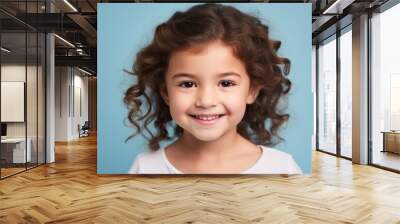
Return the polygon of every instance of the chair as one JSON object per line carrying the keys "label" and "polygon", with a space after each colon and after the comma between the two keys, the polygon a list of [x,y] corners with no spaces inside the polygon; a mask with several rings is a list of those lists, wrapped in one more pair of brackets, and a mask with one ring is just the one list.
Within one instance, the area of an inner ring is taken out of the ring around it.
{"label": "chair", "polygon": [[79,123],[78,126],[79,138],[83,137],[87,137],[89,135],[89,131],[90,127],[89,121],[85,121],[85,123],[80,127]]}

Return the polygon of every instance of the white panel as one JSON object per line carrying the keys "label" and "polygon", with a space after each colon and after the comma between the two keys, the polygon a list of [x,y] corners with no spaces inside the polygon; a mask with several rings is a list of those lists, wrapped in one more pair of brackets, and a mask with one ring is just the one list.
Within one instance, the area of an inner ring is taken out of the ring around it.
{"label": "white panel", "polygon": [[1,82],[1,122],[24,122],[24,82]]}

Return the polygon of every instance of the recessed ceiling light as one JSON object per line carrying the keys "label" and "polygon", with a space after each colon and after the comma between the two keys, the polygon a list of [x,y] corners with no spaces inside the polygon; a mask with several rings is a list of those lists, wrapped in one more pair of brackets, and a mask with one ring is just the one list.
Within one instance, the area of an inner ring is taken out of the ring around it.
{"label": "recessed ceiling light", "polygon": [[68,45],[74,48],[75,48],[75,45],[74,45],[65,39],[60,36],[56,34],[53,35]]}
{"label": "recessed ceiling light", "polygon": [[69,0],[64,0],[64,1],[73,11],[78,12],[78,10],[69,2],[67,1]]}
{"label": "recessed ceiling light", "polygon": [[90,76],[92,76],[92,74],[87,71],[82,69],[78,67],[77,66],[78,70],[79,70],[84,73]]}
{"label": "recessed ceiling light", "polygon": [[4,47],[1,47],[1,51],[3,51],[7,53],[10,53],[12,51]]}

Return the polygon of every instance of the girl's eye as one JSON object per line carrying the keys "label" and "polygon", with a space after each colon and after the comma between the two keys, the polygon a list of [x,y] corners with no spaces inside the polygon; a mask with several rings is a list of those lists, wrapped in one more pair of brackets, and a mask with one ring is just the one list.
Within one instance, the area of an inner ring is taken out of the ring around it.
{"label": "girl's eye", "polygon": [[232,81],[228,80],[224,80],[220,82],[221,86],[223,87],[227,87],[237,85]]}
{"label": "girl's eye", "polygon": [[190,81],[186,81],[181,83],[177,86],[185,88],[190,88],[194,86],[196,84],[194,82]]}
{"label": "girl's eye", "polygon": [[[181,82],[178,86],[180,87],[187,88],[191,88],[196,86],[196,83],[192,81],[183,81],[185,82]],[[222,80],[220,83],[221,86],[224,87],[228,87],[237,85],[232,81],[230,80]]]}

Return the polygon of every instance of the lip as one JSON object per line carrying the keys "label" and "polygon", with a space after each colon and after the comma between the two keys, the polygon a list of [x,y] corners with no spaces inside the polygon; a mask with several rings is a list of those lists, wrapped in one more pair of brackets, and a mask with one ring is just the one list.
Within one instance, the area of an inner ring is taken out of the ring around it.
{"label": "lip", "polygon": [[197,116],[217,116],[217,118],[210,120],[203,120],[196,117],[196,115],[190,114],[189,116],[198,123],[202,125],[210,125],[214,124],[219,121],[222,117],[223,117],[227,114],[197,114]]}

